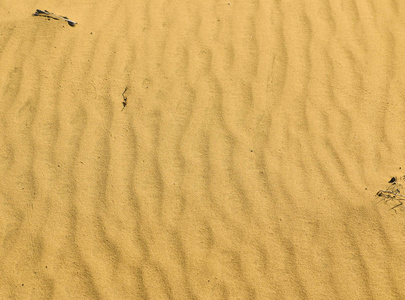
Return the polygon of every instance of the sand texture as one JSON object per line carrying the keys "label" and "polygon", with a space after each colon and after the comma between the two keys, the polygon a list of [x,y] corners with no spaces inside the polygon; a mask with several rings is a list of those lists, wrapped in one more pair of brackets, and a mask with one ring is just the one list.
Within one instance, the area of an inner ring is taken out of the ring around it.
{"label": "sand texture", "polygon": [[[384,299],[405,299],[405,211],[394,210],[374,197],[377,191],[386,188],[391,177],[405,175],[404,117],[405,109],[405,2],[397,0],[300,0],[240,0],[232,2],[208,0],[124,0],[16,1],[0,1],[0,299]],[[79,24],[72,28],[64,21],[32,16],[37,8],[68,17]],[[122,105],[125,87],[126,107]]]}

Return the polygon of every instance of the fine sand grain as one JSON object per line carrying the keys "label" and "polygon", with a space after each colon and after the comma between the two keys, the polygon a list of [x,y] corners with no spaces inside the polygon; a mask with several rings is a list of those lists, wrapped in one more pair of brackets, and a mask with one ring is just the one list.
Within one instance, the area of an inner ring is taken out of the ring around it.
{"label": "fine sand grain", "polygon": [[[405,107],[405,2],[393,0],[304,1],[258,0],[232,1],[125,0],[15,1],[0,1],[0,299],[381,299],[405,299],[405,212],[392,210],[374,197],[378,190],[386,188],[391,177],[405,175],[404,119]],[[73,28],[64,21],[32,16],[36,9],[46,10],[78,22]]]}

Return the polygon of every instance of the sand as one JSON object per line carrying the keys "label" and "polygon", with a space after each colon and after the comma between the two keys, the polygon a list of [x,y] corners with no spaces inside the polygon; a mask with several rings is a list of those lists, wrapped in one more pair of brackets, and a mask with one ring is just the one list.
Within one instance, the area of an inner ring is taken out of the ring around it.
{"label": "sand", "polygon": [[[405,299],[405,211],[394,210],[374,197],[377,191],[386,188],[391,177],[404,175],[405,47],[405,3],[393,0],[305,1],[179,1],[175,0],[125,1],[6,1],[0,2],[0,299]],[[66,22],[31,16],[38,7],[69,18],[79,24],[71,28]],[[122,105],[125,87],[126,107]]]}

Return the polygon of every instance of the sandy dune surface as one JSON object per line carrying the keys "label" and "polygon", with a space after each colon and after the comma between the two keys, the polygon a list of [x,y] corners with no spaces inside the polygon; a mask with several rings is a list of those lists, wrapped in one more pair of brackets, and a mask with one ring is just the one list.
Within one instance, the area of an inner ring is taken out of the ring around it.
{"label": "sandy dune surface", "polygon": [[[405,2],[392,0],[304,1],[283,0],[193,1],[164,0],[112,1],[4,1],[0,5],[0,299],[405,299],[405,211],[393,210],[374,196],[378,190],[386,188],[391,177],[405,174],[404,120],[405,104]],[[36,9],[45,9],[79,23],[73,28],[63,21],[32,16]],[[122,105],[125,87],[126,107]]]}

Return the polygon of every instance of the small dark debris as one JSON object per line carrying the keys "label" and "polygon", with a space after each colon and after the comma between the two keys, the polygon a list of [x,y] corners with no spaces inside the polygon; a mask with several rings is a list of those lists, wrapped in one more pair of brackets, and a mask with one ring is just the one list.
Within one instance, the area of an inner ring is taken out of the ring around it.
{"label": "small dark debris", "polygon": [[123,107],[121,111],[126,107],[127,103],[127,96],[126,98],[125,93],[127,90],[127,86],[122,94],[123,100],[122,105],[123,103]]}
{"label": "small dark debris", "polygon": [[57,15],[46,10],[44,10],[36,9],[36,12],[33,14],[31,15],[36,16],[46,17],[48,20],[53,19],[58,20],[62,20],[67,22],[69,26],[73,27],[78,23],[71,20],[70,20],[66,17]]}
{"label": "small dark debris", "polygon": [[[403,185],[397,181],[398,179],[397,177],[393,177],[389,180],[390,186],[385,189],[386,190],[381,190],[376,193],[376,197],[380,197],[381,199],[376,203],[382,202],[389,203],[393,206],[389,209],[394,211],[396,213],[397,213],[396,208],[400,207],[403,208],[403,203],[405,200],[405,195],[401,192],[403,189]],[[400,177],[400,179],[404,179],[404,177]]]}
{"label": "small dark debris", "polygon": [[392,183],[396,182],[397,178],[396,177],[392,177],[390,181],[387,183]]}

